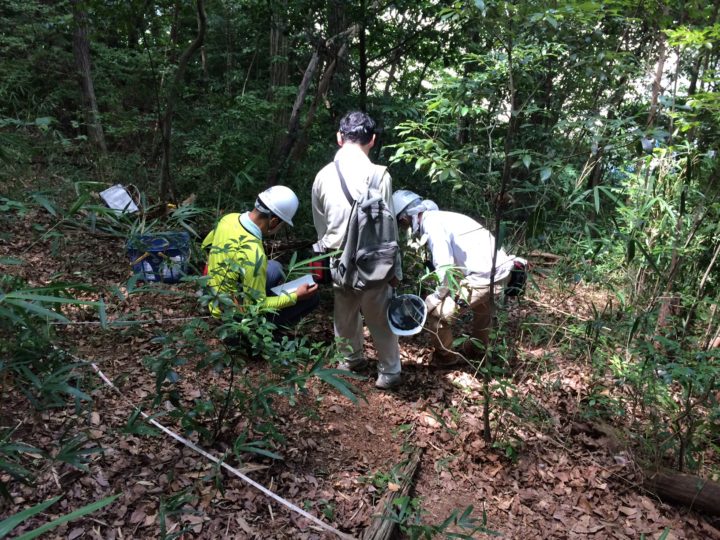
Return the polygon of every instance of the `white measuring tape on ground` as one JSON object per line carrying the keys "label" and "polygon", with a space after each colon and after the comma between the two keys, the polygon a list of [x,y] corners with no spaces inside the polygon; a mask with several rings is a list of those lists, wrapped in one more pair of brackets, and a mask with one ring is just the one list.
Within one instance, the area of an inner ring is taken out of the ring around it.
{"label": "white measuring tape on ground", "polygon": [[277,502],[294,512],[306,518],[324,530],[334,534],[338,537],[347,540],[357,540],[356,538],[334,528],[271,491],[267,488],[248,477],[238,470],[186,439],[161,424],[130,402],[99,368],[94,362],[84,360],[66,351],[63,351],[79,362],[90,365],[104,383],[116,392],[136,410],[140,413],[146,421],[159,429],[172,438],[215,463],[219,465],[229,472],[260,491]]}
{"label": "white measuring tape on ground", "polygon": [[181,317],[158,319],[117,320],[101,322],[103,321],[49,321],[48,324],[52,326],[64,326],[87,325],[94,325],[99,326],[104,325],[107,327],[116,327],[149,324],[160,324],[170,322],[191,321],[201,319],[210,319],[210,316],[195,316],[193,317]]}

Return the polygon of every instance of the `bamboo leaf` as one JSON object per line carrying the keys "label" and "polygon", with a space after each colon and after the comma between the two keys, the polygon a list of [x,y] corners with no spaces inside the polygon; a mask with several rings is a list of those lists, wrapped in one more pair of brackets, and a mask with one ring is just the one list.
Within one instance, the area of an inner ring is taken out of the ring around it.
{"label": "bamboo leaf", "polygon": [[43,511],[57,502],[61,497],[60,495],[42,503],[15,514],[0,522],[0,538],[4,538],[9,533],[20,524],[26,520]]}
{"label": "bamboo leaf", "polygon": [[14,305],[28,312],[30,312],[40,316],[56,320],[62,322],[69,322],[69,320],[61,314],[33,303],[15,299],[11,300],[4,300],[9,304]]}
{"label": "bamboo leaf", "polygon": [[57,211],[52,203],[46,196],[39,192],[36,192],[31,195],[34,200],[39,204],[45,208],[53,217],[57,217]]}
{"label": "bamboo leaf", "polygon": [[[79,518],[96,511],[106,506],[116,500],[121,495],[119,494],[95,502],[80,508],[72,512],[50,522],[38,528],[19,536],[16,540],[30,540],[37,537],[54,528],[62,524]],[[56,498],[53,503],[57,500]]]}

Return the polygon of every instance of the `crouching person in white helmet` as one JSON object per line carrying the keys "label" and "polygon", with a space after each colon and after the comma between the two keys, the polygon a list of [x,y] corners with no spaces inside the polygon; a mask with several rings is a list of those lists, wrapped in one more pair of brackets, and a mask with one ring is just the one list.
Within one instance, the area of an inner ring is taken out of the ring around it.
{"label": "crouching person in white helmet", "polygon": [[277,233],[285,224],[290,225],[299,205],[298,198],[292,190],[284,186],[273,186],[258,195],[253,209],[244,213],[233,213],[223,216],[214,229],[207,235],[202,244],[202,248],[209,248],[207,271],[209,278],[209,286],[217,297],[209,303],[209,310],[213,316],[220,318],[222,299],[230,298],[238,309],[242,311],[242,304],[248,302],[258,303],[274,312],[267,313],[267,319],[279,326],[291,326],[319,304],[318,288],[316,284],[303,284],[294,292],[277,296],[269,290],[280,284],[284,278],[281,263],[268,259],[263,248],[263,237]]}
{"label": "crouching person in white helmet", "polygon": [[[396,190],[393,195],[393,202],[399,226],[411,229],[413,235],[429,249],[438,284],[436,291],[426,297],[427,315],[427,328],[432,332],[435,349],[431,363],[439,367],[448,367],[456,364],[463,359],[451,350],[453,339],[451,324],[458,310],[458,302],[469,305],[473,312],[472,337],[477,339],[484,347],[488,346],[493,314],[490,286],[495,240],[492,234],[473,219],[460,213],[439,210],[436,204],[408,190]],[[501,247],[497,253],[495,280],[496,290],[500,290],[507,281],[516,260],[523,261],[507,254]],[[450,271],[461,273],[458,285],[451,287]],[[467,355],[475,351],[473,345],[469,340],[462,351]]]}

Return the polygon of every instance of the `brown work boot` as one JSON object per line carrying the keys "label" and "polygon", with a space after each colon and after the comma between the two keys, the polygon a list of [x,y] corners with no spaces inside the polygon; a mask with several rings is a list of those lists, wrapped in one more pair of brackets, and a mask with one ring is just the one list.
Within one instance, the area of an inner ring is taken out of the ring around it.
{"label": "brown work boot", "polygon": [[455,366],[464,362],[461,356],[450,351],[440,350],[436,349],[431,356],[430,365],[431,367],[443,369]]}
{"label": "brown work boot", "polygon": [[470,340],[466,340],[462,345],[461,350],[462,355],[469,359],[481,359],[484,355],[484,346],[479,343],[481,342],[474,342]]}

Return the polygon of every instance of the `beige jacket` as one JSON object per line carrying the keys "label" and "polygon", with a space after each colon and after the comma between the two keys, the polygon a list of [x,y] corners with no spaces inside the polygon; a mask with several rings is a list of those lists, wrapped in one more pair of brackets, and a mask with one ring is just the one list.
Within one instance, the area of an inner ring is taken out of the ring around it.
{"label": "beige jacket", "polygon": [[[330,251],[340,249],[347,227],[351,207],[344,193],[333,160],[319,171],[315,178],[312,189],[312,207],[313,219],[318,237],[318,242],[323,249]],[[347,185],[350,195],[354,198],[358,197],[367,186],[368,173],[372,163],[359,146],[351,144],[346,144],[339,149],[335,156]],[[392,198],[393,189],[391,175],[386,172],[379,187],[388,207],[394,213]],[[401,267],[398,263],[396,277],[402,279]]]}

